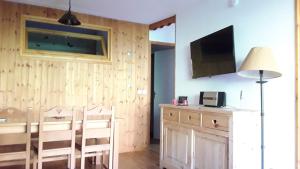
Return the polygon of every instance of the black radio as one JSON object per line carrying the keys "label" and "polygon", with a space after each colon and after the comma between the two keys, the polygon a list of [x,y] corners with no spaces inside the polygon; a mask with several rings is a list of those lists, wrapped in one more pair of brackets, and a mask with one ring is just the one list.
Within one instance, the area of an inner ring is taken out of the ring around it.
{"label": "black radio", "polygon": [[200,92],[200,95],[199,104],[206,106],[215,107],[222,107],[226,106],[226,96],[225,92]]}

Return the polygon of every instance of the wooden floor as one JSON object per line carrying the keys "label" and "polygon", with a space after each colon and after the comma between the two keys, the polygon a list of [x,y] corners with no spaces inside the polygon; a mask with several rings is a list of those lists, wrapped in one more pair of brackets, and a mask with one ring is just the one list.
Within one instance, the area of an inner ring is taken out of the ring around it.
{"label": "wooden floor", "polygon": [[[154,146],[144,151],[129,153],[124,153],[120,154],[119,161],[119,169],[159,169],[159,154],[157,149],[158,148]],[[44,163],[43,168],[44,169],[63,169],[67,168],[67,162],[65,161],[61,161],[59,162],[52,162]],[[101,167],[92,165],[90,163],[86,163],[86,169],[101,169]],[[12,166],[8,167],[0,167],[0,169],[22,169],[25,167],[21,166]],[[80,168],[80,162],[81,161],[77,160],[76,167],[78,169]]]}
{"label": "wooden floor", "polygon": [[147,150],[145,151],[130,153],[125,153],[120,155],[119,168],[120,169],[159,169],[159,153],[152,150]]}

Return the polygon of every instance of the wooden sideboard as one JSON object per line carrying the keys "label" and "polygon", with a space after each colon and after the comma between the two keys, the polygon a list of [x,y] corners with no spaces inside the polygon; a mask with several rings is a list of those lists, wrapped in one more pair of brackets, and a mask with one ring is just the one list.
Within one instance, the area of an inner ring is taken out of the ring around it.
{"label": "wooden sideboard", "polygon": [[160,160],[160,168],[175,169],[252,169],[260,167],[260,118],[259,113],[255,111],[234,109],[230,108],[214,108],[195,106],[160,105],[161,107],[161,137]]}

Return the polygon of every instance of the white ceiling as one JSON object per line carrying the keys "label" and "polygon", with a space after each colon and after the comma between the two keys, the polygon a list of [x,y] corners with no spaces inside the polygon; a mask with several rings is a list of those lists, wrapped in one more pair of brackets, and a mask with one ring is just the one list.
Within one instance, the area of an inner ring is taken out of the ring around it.
{"label": "white ceiling", "polygon": [[[200,0],[72,0],[72,11],[99,16],[116,19],[134,22],[140,23],[149,24],[156,22],[169,17],[175,15],[178,10],[184,9],[187,7]],[[7,0],[16,2],[29,4],[53,8],[65,10],[68,8],[68,0]]]}

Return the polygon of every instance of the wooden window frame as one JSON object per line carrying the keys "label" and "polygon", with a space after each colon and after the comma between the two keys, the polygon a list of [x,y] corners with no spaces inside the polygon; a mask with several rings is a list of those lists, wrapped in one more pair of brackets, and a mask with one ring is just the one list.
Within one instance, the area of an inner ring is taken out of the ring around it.
{"label": "wooden window frame", "polygon": [[[75,27],[88,29],[106,31],[108,35],[107,40],[107,46],[105,45],[105,41],[104,37],[95,35],[90,35],[78,33],[67,32],[52,30],[46,30],[35,28],[26,28],[26,21],[32,21],[51,24],[60,25],[55,19],[51,19],[40,17],[25,15],[21,15],[21,37],[20,46],[21,44],[20,52],[21,56],[35,58],[40,59],[53,60],[51,59],[57,60],[88,61],[95,62],[110,63],[112,62],[111,49],[111,36],[112,28],[108,27],[101,26],[88,24],[84,24]],[[66,35],[72,37],[86,39],[97,40],[101,41],[101,46],[103,50],[104,55],[100,55],[84,54],[68,52],[42,50],[28,49],[28,32],[49,33],[55,35]]]}

